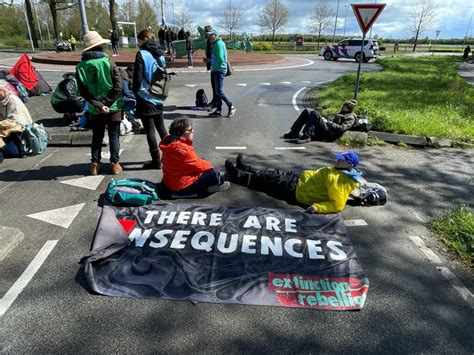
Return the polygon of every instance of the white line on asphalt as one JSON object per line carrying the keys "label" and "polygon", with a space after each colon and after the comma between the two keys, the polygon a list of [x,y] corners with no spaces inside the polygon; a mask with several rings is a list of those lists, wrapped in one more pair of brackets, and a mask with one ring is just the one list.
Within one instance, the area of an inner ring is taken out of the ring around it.
{"label": "white line on asphalt", "polygon": [[291,85],[291,82],[285,81],[279,83],[283,84],[290,85]]}
{"label": "white line on asphalt", "polygon": [[275,147],[276,150],[304,150],[307,148],[303,147]]}
{"label": "white line on asphalt", "polygon": [[353,220],[344,220],[344,222],[345,226],[349,227],[356,226],[366,226],[368,225],[365,220],[361,219],[357,219]]}
{"label": "white line on asphalt", "polygon": [[244,146],[216,146],[215,149],[220,150],[245,150],[248,148]]}
{"label": "white line on asphalt", "polygon": [[265,82],[264,83],[260,83],[260,85],[270,86],[271,84],[272,83]]}
{"label": "white line on asphalt", "polygon": [[438,271],[439,270],[443,277],[444,277],[450,282],[452,286],[460,295],[470,306],[472,308],[474,308],[474,297],[473,295],[456,276],[452,273],[450,269],[446,267],[437,267]]}
{"label": "white line on asphalt", "polygon": [[409,236],[409,238],[420,250],[428,260],[429,261],[436,264],[441,264],[442,262],[440,258],[429,248],[428,248],[424,242],[420,237],[416,236]]}
{"label": "white line on asphalt", "polygon": [[296,99],[300,92],[301,93],[304,89],[305,91],[306,87],[304,87],[302,88],[295,93],[292,98],[292,102],[293,106],[294,107],[296,111],[300,111],[299,107],[297,106]]}
{"label": "white line on asphalt", "polygon": [[265,68],[260,68],[240,69],[235,69],[234,71],[238,72],[255,71],[277,70],[280,70],[298,68],[307,66],[315,64],[314,63],[314,61],[302,58],[291,57],[287,57],[289,58],[307,61],[307,64],[288,66],[283,67]]}
{"label": "white line on asphalt", "polygon": [[336,79],[332,79],[328,80],[319,82],[316,82],[315,85],[320,85],[322,84],[329,83],[335,80]]}
{"label": "white line on asphalt", "polygon": [[129,143],[133,138],[133,136],[134,135],[130,134],[126,137],[125,137],[124,141],[125,143]]}
{"label": "white line on asphalt", "polygon": [[184,86],[191,87],[192,88],[198,86],[195,84],[187,84]]}
{"label": "white line on asphalt", "polygon": [[303,80],[299,82],[309,84],[312,82],[307,80]]}
{"label": "white line on asphalt", "polygon": [[13,285],[0,301],[0,318],[3,316],[13,303],[18,296],[22,291],[28,284],[34,276],[56,245],[59,240],[48,240],[44,245],[22,274]]}
{"label": "white line on asphalt", "polygon": [[238,83],[235,85],[240,86],[246,87],[248,85],[245,83]]}

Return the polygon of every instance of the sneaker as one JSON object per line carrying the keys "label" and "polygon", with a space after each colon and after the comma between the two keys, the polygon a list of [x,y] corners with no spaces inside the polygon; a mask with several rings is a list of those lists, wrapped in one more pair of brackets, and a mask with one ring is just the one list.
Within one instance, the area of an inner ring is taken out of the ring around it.
{"label": "sneaker", "polygon": [[222,116],[221,112],[216,110],[216,111],[210,113],[209,116],[210,117],[220,117]]}
{"label": "sneaker", "polygon": [[220,185],[213,185],[208,187],[207,190],[210,193],[221,192],[226,191],[230,188],[230,184],[227,180]]}
{"label": "sneaker", "polygon": [[229,109],[229,111],[227,116],[228,118],[232,117],[235,113],[236,112],[236,108],[235,106],[231,106]]}
{"label": "sneaker", "polygon": [[188,70],[189,69],[193,68],[193,66],[187,66]]}
{"label": "sneaker", "polygon": [[118,162],[114,163],[112,161],[111,166],[112,174],[114,175],[118,175],[124,170]]}
{"label": "sneaker", "polygon": [[283,139],[299,139],[299,134],[291,132],[287,133],[286,132],[283,136]]}
{"label": "sneaker", "polygon": [[296,143],[299,144],[303,144],[307,143],[311,141],[311,137],[304,135],[302,136],[298,139]]}
{"label": "sneaker", "polygon": [[142,165],[143,169],[154,169],[159,170],[163,167],[162,166],[160,161],[152,161],[154,160],[147,162]]}
{"label": "sneaker", "polygon": [[100,168],[100,163],[96,162],[94,162],[90,164],[90,174],[91,176],[95,176],[98,175]]}

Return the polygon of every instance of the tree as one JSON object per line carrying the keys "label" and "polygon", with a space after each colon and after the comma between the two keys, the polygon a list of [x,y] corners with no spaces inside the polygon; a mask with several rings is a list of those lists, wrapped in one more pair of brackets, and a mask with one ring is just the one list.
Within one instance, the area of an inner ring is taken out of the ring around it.
{"label": "tree", "polygon": [[[60,11],[69,9],[73,7],[78,6],[78,3],[71,3],[71,4],[66,1],[56,0],[43,0],[43,2],[46,2],[49,6],[52,18],[53,29],[54,33],[54,37],[57,39],[59,34],[58,27],[58,21],[57,12]],[[63,5],[64,6],[59,6],[59,5]]]}
{"label": "tree", "polygon": [[232,4],[232,0],[228,0],[228,1],[224,10],[224,19],[222,22],[222,26],[232,39],[235,30],[238,29],[241,25],[243,15],[242,11]]}
{"label": "tree", "polygon": [[259,15],[258,25],[260,26],[263,31],[270,31],[272,34],[272,44],[274,44],[275,37],[275,33],[286,25],[289,19],[289,9],[279,0],[272,0],[264,7],[263,11]]}
{"label": "tree", "polygon": [[421,34],[434,25],[436,21],[436,11],[437,7],[436,0],[418,0],[418,2],[414,4],[412,9],[410,26],[409,31],[413,34],[414,38],[413,52],[415,51],[418,43],[418,39]]}
{"label": "tree", "polygon": [[25,0],[25,5],[27,17],[27,20],[30,28],[31,34],[31,38],[34,47],[39,47],[36,32],[35,25],[33,17],[33,13],[30,0]]}
{"label": "tree", "polygon": [[135,21],[137,22],[137,26],[139,30],[145,29],[150,26],[154,29],[158,28],[157,17],[153,7],[149,3],[147,0],[139,0],[137,8],[137,16]]}
{"label": "tree", "polygon": [[319,2],[314,7],[311,12],[310,18],[310,22],[309,26],[310,30],[318,34],[317,43],[318,48],[320,44],[321,33],[328,29],[331,24],[332,18],[335,15],[332,9],[327,3]]}
{"label": "tree", "polygon": [[191,29],[193,25],[193,23],[190,17],[188,12],[185,7],[180,7],[177,12],[175,16],[174,22],[175,26],[179,28],[183,28],[187,30]]}
{"label": "tree", "polygon": [[117,11],[115,0],[109,0],[109,11],[110,21],[112,26],[112,30],[118,34],[119,32],[119,30],[116,17],[116,9]]}

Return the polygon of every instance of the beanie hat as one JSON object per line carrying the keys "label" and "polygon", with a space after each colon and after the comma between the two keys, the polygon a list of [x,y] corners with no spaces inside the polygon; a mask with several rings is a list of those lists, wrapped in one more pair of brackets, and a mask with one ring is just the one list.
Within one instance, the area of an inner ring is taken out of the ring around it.
{"label": "beanie hat", "polygon": [[356,105],[358,104],[357,100],[353,99],[352,99],[345,101],[343,105],[347,106],[349,109],[353,110]]}

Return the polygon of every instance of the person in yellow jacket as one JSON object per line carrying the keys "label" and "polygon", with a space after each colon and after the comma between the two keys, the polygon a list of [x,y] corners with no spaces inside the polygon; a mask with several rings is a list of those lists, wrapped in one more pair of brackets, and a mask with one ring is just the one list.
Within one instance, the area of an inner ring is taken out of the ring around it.
{"label": "person in yellow jacket", "polygon": [[230,181],[255,190],[264,192],[273,197],[285,200],[290,203],[298,203],[309,206],[307,212],[322,214],[341,212],[344,208],[349,195],[359,184],[362,178],[360,170],[356,168],[360,160],[359,156],[352,151],[336,154],[336,161],[335,166],[303,171],[299,174],[294,172],[275,169],[268,169],[258,170],[243,163],[242,155],[238,154],[235,166],[229,158],[225,163],[226,170]]}
{"label": "person in yellow jacket", "polygon": [[76,44],[77,42],[74,36],[71,34],[69,41],[70,45],[71,43],[71,48],[72,52],[76,52]]}

